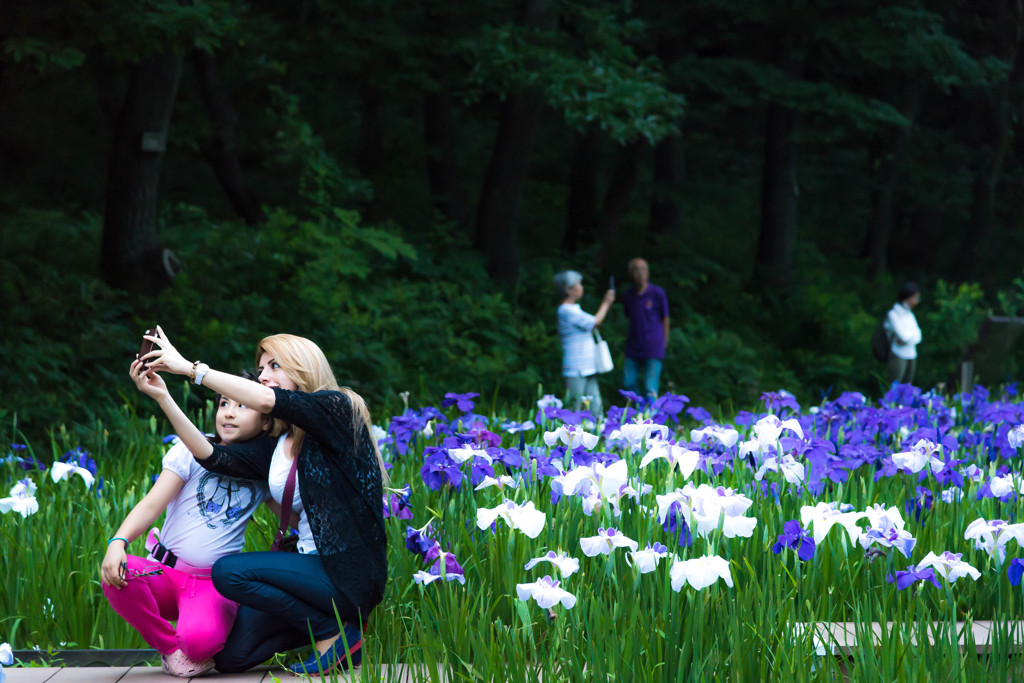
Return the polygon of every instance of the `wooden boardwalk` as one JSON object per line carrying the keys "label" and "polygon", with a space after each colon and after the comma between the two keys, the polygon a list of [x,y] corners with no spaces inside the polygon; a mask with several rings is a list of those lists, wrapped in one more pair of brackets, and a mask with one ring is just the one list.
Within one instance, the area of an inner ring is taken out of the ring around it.
{"label": "wooden boardwalk", "polygon": [[[238,674],[219,674],[215,672],[190,679],[177,678],[163,673],[159,667],[135,666],[131,667],[66,667],[4,668],[8,683],[168,683],[175,681],[204,681],[208,683],[230,682],[235,683],[273,683],[276,679],[285,683],[303,680],[321,681],[320,677],[298,677],[284,670],[264,668]],[[398,664],[379,666],[377,680],[398,683],[412,683],[431,680],[445,680],[451,678],[442,674],[431,678],[425,668]],[[361,667],[352,672],[338,672],[336,681],[362,681]],[[328,675],[323,681],[335,680]]]}
{"label": "wooden boardwalk", "polygon": [[[164,674],[158,666],[68,666],[66,667],[4,668],[9,683],[166,683],[185,680]],[[902,638],[901,633],[908,633],[906,624],[883,623],[875,622],[870,625],[870,644],[858,642],[858,631],[867,636],[867,625],[853,622],[832,622],[834,623],[794,624],[796,634],[811,629],[815,645],[820,646],[823,654],[837,655],[842,658],[851,656],[858,647],[879,646],[890,638]],[[1013,655],[1024,654],[1024,621],[1011,622],[995,633],[991,621],[974,621],[968,630],[964,622],[957,622],[956,635],[961,648],[966,648],[972,640],[977,655],[989,655],[998,650]],[[284,670],[263,668],[240,674],[209,674],[188,680],[227,681],[242,683],[266,683],[301,680]],[[400,683],[448,679],[441,671],[434,677],[422,666],[395,664],[381,666],[376,672],[375,680]],[[338,673],[336,681],[360,681],[363,673],[360,668],[352,672]],[[934,634],[939,633],[944,624],[937,622],[923,634],[929,641],[934,642]],[[913,643],[921,630],[916,628],[909,632]],[[1004,638],[1005,642],[996,644],[994,638]]]}

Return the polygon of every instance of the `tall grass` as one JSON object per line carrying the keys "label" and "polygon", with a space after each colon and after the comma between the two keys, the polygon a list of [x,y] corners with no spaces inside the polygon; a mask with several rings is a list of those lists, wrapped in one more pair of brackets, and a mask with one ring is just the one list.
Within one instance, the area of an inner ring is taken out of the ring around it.
{"label": "tall grass", "polygon": [[[1019,519],[1022,501],[977,500],[971,489],[959,503],[943,504],[934,479],[935,504],[918,519],[904,515],[918,546],[909,560],[893,553],[872,559],[837,526],[806,564],[789,549],[776,556],[771,549],[786,520],[799,518],[801,506],[815,503],[807,493],[762,497],[748,488],[754,480],[751,468],[738,466],[712,478],[698,469],[689,481],[746,490],[755,503],[748,514],[758,519],[752,538],[727,538],[714,533],[684,549],[651,517],[655,495],[683,486],[685,479],[661,460],[640,471],[641,452],[617,451],[628,462],[630,474],[653,485],[653,492],[623,503],[621,516],[615,517],[607,504],[588,517],[574,497],[552,503],[547,481],[525,483],[518,489],[474,491],[467,478],[459,489],[428,490],[420,475],[424,448],[439,441],[418,436],[404,457],[392,456],[392,485],[411,484],[414,520],[388,519],[390,580],[383,604],[374,612],[364,646],[363,681],[396,676],[382,665],[413,663],[423,680],[528,681],[844,680],[1010,680],[1021,673],[1012,656],[1020,641],[1021,589],[1010,586],[1004,569],[962,537],[965,527],[976,517]],[[29,454],[49,463],[74,446],[87,448],[98,462],[102,483],[87,491],[79,479],[54,483],[47,472],[28,472],[37,485],[40,512],[25,519],[11,513],[0,517],[1,638],[20,648],[128,648],[145,646],[140,637],[107,606],[100,591],[98,569],[108,536],[146,491],[160,467],[162,424],[125,409],[108,424],[94,423],[73,431],[57,427],[46,440],[29,444]],[[583,557],[579,538],[595,535],[598,526],[615,526],[641,545],[660,541],[684,559],[716,553],[730,562],[734,588],[720,581],[702,591],[671,589],[668,558],[651,574],[639,574],[620,549],[610,556]],[[465,570],[466,586],[440,581],[421,587],[410,577],[425,564],[403,547],[406,526],[421,527],[431,519],[442,547],[455,553]],[[963,559],[982,571],[981,580],[962,579],[940,590],[923,583],[901,592],[884,579],[888,573],[943,550],[964,553]],[[877,481],[863,468],[818,498],[852,503],[859,511],[874,503],[901,507],[917,486],[916,477],[898,476]],[[520,503],[530,500],[547,515],[544,531],[535,541],[499,521],[493,530],[475,526],[477,508],[497,506],[506,496]],[[579,600],[574,608],[548,611],[516,598],[516,584],[532,581],[549,573]],[[563,579],[550,564],[525,572],[523,564],[549,550],[565,551],[581,560],[581,571]],[[248,530],[246,550],[268,548],[277,520],[261,509]],[[812,626],[830,622],[854,622],[857,644],[846,653]],[[978,656],[970,633],[957,632],[957,622],[993,621],[990,653]],[[26,474],[11,463],[0,466],[7,488]],[[997,464],[977,453],[957,453],[993,473]],[[504,411],[501,419],[533,417],[533,405]],[[543,428],[527,433],[525,444],[543,448]],[[22,440],[15,423],[6,426],[8,443]],[[873,635],[872,622],[893,622],[892,628]],[[504,446],[519,445],[519,437],[504,436]],[[1009,557],[1022,556],[1023,550],[1011,543]],[[137,540],[129,552],[144,553]],[[785,492],[785,480],[770,474]]]}

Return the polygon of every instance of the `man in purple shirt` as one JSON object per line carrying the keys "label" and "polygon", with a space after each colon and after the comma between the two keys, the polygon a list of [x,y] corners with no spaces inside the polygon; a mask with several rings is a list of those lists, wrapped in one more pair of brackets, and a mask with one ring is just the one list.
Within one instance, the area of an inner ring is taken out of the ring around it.
{"label": "man in purple shirt", "polygon": [[667,298],[663,289],[649,282],[649,266],[643,258],[634,258],[629,262],[628,271],[634,286],[623,295],[623,302],[629,326],[625,352],[624,383],[625,389],[637,393],[640,371],[644,376],[644,393],[651,398],[659,396],[659,381],[669,333],[669,312]]}

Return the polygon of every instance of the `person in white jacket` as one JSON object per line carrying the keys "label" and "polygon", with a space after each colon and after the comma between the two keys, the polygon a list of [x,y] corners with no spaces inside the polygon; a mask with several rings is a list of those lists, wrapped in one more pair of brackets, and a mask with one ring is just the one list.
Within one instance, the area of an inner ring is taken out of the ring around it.
{"label": "person in white jacket", "polygon": [[890,353],[888,361],[888,377],[890,382],[912,383],[915,376],[917,352],[916,347],[921,342],[922,334],[912,310],[920,302],[920,290],[914,282],[907,282],[900,289],[897,296],[897,301],[889,312],[884,325],[890,341]]}

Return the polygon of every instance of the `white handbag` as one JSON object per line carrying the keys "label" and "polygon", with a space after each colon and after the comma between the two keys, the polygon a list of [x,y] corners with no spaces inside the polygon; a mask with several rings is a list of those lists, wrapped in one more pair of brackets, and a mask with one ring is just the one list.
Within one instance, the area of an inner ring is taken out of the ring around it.
{"label": "white handbag", "polygon": [[612,358],[608,344],[601,336],[596,327],[593,330],[593,336],[595,345],[594,349],[595,357],[594,357],[596,373],[601,374],[611,372],[614,367]]}

